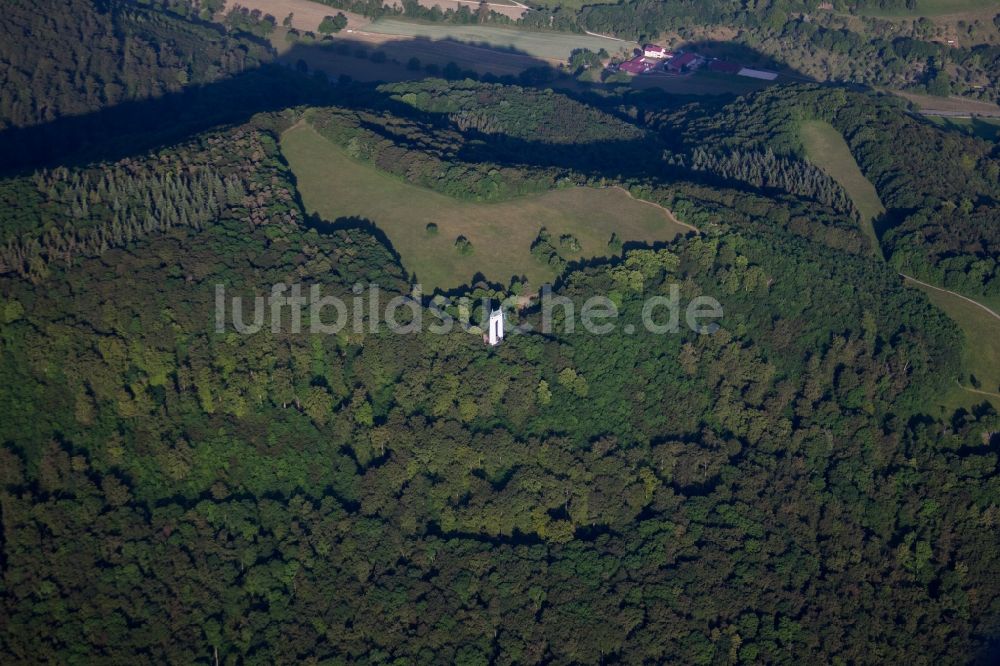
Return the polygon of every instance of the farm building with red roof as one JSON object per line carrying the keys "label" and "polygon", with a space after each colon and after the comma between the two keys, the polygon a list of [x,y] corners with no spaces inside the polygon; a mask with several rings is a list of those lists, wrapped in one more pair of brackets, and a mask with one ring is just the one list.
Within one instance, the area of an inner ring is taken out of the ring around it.
{"label": "farm building with red roof", "polygon": [[652,69],[653,65],[649,63],[642,58],[637,57],[622,63],[619,67],[620,70],[630,74],[642,74]]}
{"label": "farm building with red roof", "polygon": [[688,52],[670,59],[667,63],[667,68],[673,71],[678,72],[697,69],[705,60],[697,54]]}

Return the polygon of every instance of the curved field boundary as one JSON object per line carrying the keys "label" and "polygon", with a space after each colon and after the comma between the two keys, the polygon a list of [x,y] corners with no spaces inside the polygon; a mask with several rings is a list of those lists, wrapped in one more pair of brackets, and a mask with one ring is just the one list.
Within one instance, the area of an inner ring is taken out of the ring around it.
{"label": "curved field boundary", "polygon": [[962,385],[957,379],[956,382],[960,388],[966,391],[977,394],[982,395],[993,398],[1000,399],[1000,394],[984,391],[977,389],[972,388]]}
{"label": "curved field boundary", "polygon": [[[654,243],[673,240],[695,228],[680,222],[663,206],[634,198],[622,188],[569,187],[497,202],[480,202],[458,199],[410,183],[394,175],[353,159],[347,152],[320,135],[310,124],[301,122],[281,134],[281,149],[293,172],[306,209],[330,221],[353,218],[368,220],[384,233],[401,258],[405,269],[416,276],[427,294],[464,286],[479,273],[491,282],[507,284],[513,276],[526,276],[531,290],[557,277],[557,269],[532,255],[531,248],[543,226],[562,257],[569,261],[583,261],[618,254],[608,247],[613,233],[624,242]],[[457,238],[463,237],[471,243],[472,252],[458,252]],[[563,235],[570,236],[577,242],[559,242]]]}
{"label": "curved field boundary", "polygon": [[623,191],[628,197],[634,201],[657,208],[665,213],[672,222],[700,234],[701,230],[691,224],[680,221],[673,212],[660,204],[651,201],[635,198],[629,190],[619,185],[612,185],[610,189],[617,189]]}
{"label": "curved field boundary", "polygon": [[800,124],[800,135],[808,160],[825,172],[843,187],[856,206],[862,217],[862,228],[873,244],[873,249],[881,256],[881,247],[873,226],[873,221],[884,213],[885,209],[874,186],[863,174],[841,133],[830,124],[824,121],[805,121]]}
{"label": "curved field boundary", "polygon": [[981,303],[955,292],[932,285],[904,274],[900,274],[909,285],[922,290],[933,305],[945,313],[963,332],[965,340],[962,352],[963,380],[956,380],[956,387],[942,394],[941,399],[945,405],[953,409],[971,407],[972,396],[984,396],[1000,409],[1000,395],[987,390],[972,388],[970,376],[975,376],[982,386],[992,389],[1000,385],[1000,313]]}
{"label": "curved field boundary", "polygon": [[1000,314],[985,305],[951,290],[944,289],[927,283],[907,275],[899,273],[904,279],[934,290],[947,294],[965,301],[983,310],[996,319],[1000,321]]}

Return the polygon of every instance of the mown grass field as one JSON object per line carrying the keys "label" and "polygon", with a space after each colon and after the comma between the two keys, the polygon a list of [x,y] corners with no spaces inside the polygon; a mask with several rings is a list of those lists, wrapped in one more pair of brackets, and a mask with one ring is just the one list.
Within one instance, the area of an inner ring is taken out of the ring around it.
{"label": "mown grass field", "polygon": [[[966,339],[962,354],[963,368],[961,386],[955,385],[941,396],[941,404],[945,409],[945,413],[963,407],[968,409],[989,400],[995,408],[1000,409],[1000,321],[982,309],[967,301],[944,291],[907,282],[926,293],[930,301],[948,315],[961,329]],[[972,376],[979,382],[979,393],[973,391]]]}
{"label": "mown grass field", "polygon": [[927,95],[922,95],[906,91],[896,91],[885,89],[881,91],[897,95],[915,104],[922,110],[945,112],[953,112],[963,114],[975,114],[983,116],[1000,116],[1000,106],[984,101],[960,97],[939,97]]}
{"label": "mown grass field", "polygon": [[990,10],[996,7],[996,0],[916,0],[916,4],[914,9],[901,8],[897,9],[884,9],[872,8],[859,10],[858,14],[868,16],[903,17],[917,17],[922,16],[931,17],[985,10]]}
{"label": "mown grass field", "polygon": [[[532,257],[529,249],[543,226],[555,239],[564,234],[573,234],[581,245],[580,253],[559,252],[569,260],[606,256],[610,237],[614,231],[624,241],[654,242],[670,240],[689,230],[671,220],[668,213],[656,206],[631,199],[624,191],[614,189],[570,188],[498,203],[463,202],[413,185],[357,161],[317,133],[310,125],[302,123],[284,133],[280,146],[294,173],[306,208],[329,221],[355,216],[370,220],[386,234],[405,265],[428,294],[437,289],[446,290],[468,284],[478,272],[491,281],[507,284],[513,276],[526,275],[532,290],[555,277],[553,270]],[[469,239],[475,251],[464,257],[455,249],[455,241],[461,235]],[[425,229],[432,222],[438,225],[438,233],[430,236]]]}
{"label": "mown grass field", "polygon": [[363,28],[365,32],[409,38],[419,37],[434,40],[455,40],[466,43],[483,44],[499,49],[509,49],[545,60],[566,60],[575,48],[587,48],[594,51],[604,48],[610,53],[633,48],[637,44],[583,34],[552,32],[540,32],[490,26],[429,24],[382,18]]}
{"label": "mown grass field", "polygon": [[842,185],[861,213],[864,225],[864,230],[877,248],[879,246],[872,222],[885,211],[884,207],[874,187],[862,173],[845,140],[836,128],[824,121],[805,121],[800,126],[800,136],[806,151],[807,158]]}

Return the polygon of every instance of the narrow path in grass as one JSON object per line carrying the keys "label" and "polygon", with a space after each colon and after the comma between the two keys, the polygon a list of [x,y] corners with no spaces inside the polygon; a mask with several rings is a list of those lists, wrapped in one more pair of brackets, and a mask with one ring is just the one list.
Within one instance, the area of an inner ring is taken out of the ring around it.
{"label": "narrow path in grass", "polygon": [[960,388],[964,390],[969,392],[986,396],[994,398],[1000,399],[1000,394],[984,391],[977,389],[968,387],[963,385],[957,379],[956,382]]}
{"label": "narrow path in grass", "polygon": [[939,396],[943,404],[953,409],[972,407],[981,400],[973,397],[980,396],[987,398],[995,407],[1000,408],[1000,394],[991,390],[1000,388],[1000,314],[982,303],[956,292],[939,287],[900,273],[907,284],[923,291],[932,304],[943,312],[956,323],[964,335],[965,341],[962,351],[962,377],[956,379],[955,387]]}
{"label": "narrow path in grass", "polygon": [[627,42],[627,40],[604,34],[588,31],[584,31],[587,35],[609,39],[620,42]]}
{"label": "narrow path in grass", "polygon": [[[956,379],[956,388],[945,387],[939,397],[943,406],[951,409],[970,408],[973,394],[984,396],[1000,408],[1000,394],[975,389],[963,384],[972,382],[992,388],[1000,384],[1000,314],[982,303],[956,292],[927,283],[905,274],[899,273],[906,283],[923,291],[933,305],[946,314],[961,330],[965,339],[962,351],[962,380]],[[872,222],[885,211],[875,187],[864,175],[840,132],[829,123],[821,121],[807,121],[800,124],[800,134],[808,159],[826,172],[844,188],[861,214],[862,229],[871,240],[879,260],[885,260]]]}
{"label": "narrow path in grass", "polygon": [[1000,321],[1000,314],[999,314],[985,305],[956,292],[938,287],[927,283],[902,273],[898,273],[904,278],[909,281],[913,282],[931,289],[948,294],[968,302],[980,308],[996,319]]}
{"label": "narrow path in grass", "polygon": [[629,190],[619,185],[614,185],[610,188],[621,190],[631,199],[640,203],[652,206],[664,212],[673,223],[689,229],[697,233],[701,233],[701,230],[691,224],[680,221],[671,210],[658,203],[634,197]]}

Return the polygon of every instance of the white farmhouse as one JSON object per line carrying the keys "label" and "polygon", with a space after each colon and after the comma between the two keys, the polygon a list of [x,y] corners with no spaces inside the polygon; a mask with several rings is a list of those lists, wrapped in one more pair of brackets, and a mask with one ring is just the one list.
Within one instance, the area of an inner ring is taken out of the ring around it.
{"label": "white farmhouse", "polygon": [[643,58],[664,59],[671,57],[673,55],[663,47],[655,44],[646,44],[643,48]]}

